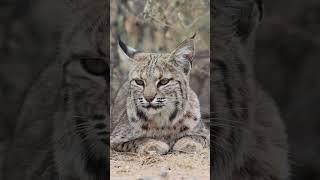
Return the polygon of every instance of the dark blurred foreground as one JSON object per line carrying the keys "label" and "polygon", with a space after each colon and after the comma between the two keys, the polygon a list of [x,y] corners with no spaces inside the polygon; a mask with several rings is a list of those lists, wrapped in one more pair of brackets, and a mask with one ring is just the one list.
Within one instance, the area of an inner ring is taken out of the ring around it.
{"label": "dark blurred foreground", "polygon": [[[267,0],[265,4],[265,18],[258,34],[256,56],[257,54],[256,69],[257,78],[265,89],[272,95],[279,106],[286,124],[289,138],[291,163],[292,167],[292,179],[305,179],[312,180],[320,179],[320,120],[319,116],[320,98],[320,60],[320,22],[320,0],[285,0],[281,1],[275,0]],[[0,111],[0,143],[4,144],[11,135],[19,109],[25,93],[30,84],[49,61],[53,60],[55,53],[56,33],[60,15],[53,11],[56,5],[54,1],[44,0],[36,0],[31,3],[27,0],[17,1],[0,1]],[[0,152],[3,153],[3,146],[0,146]],[[49,14],[55,14],[54,18]]]}

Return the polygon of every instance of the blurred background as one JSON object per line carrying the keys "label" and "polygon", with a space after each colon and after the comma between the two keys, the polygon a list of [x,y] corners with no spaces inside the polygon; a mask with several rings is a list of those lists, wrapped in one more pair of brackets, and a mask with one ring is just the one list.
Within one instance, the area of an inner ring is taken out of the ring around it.
{"label": "blurred background", "polygon": [[[263,88],[268,91],[278,104],[287,128],[289,140],[292,169],[292,179],[297,180],[305,179],[320,180],[320,120],[319,116],[320,98],[320,60],[320,0],[314,0],[265,0],[265,17],[258,33],[256,55],[256,75]],[[209,0],[199,0],[195,1],[187,0],[164,0],[160,1],[150,0],[110,0],[111,13],[111,50],[112,90],[113,94],[126,77],[126,66],[117,60],[115,48],[117,33],[128,44],[141,50],[163,52],[173,49],[179,42],[197,32],[196,48],[197,52],[197,61],[193,64],[199,66],[193,69],[191,84],[200,96],[203,111],[208,110],[209,94],[205,78],[209,78],[209,33],[208,16]],[[0,151],[2,155],[7,141],[11,136],[15,121],[25,93],[32,82],[49,62],[54,60],[56,43],[59,36],[59,28],[57,28],[61,22],[57,9],[58,1],[46,0],[0,0]]]}

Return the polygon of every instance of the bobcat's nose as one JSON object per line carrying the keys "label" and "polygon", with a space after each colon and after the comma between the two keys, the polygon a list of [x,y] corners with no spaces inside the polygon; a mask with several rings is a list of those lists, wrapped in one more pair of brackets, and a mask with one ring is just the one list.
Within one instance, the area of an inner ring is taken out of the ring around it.
{"label": "bobcat's nose", "polygon": [[151,102],[152,102],[155,97],[156,96],[144,96],[145,100],[150,103]]}
{"label": "bobcat's nose", "polygon": [[146,86],[144,90],[143,95],[145,100],[150,103],[151,102],[152,102],[156,95],[157,94],[156,89],[154,86],[150,85],[148,86]]}

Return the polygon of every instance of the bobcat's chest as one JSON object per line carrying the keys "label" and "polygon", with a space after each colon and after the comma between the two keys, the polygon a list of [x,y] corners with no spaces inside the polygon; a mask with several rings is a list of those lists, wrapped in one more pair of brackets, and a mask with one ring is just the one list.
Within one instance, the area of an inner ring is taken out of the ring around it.
{"label": "bobcat's chest", "polygon": [[197,115],[187,110],[187,111],[182,113],[178,113],[175,119],[170,120],[169,118],[162,115],[154,116],[140,122],[139,125],[146,137],[157,138],[170,139],[183,136],[185,134],[189,131],[193,129],[199,122],[200,117],[197,117]]}
{"label": "bobcat's chest", "polygon": [[184,135],[189,129],[189,127],[185,125],[184,120],[185,119],[180,119],[177,123],[173,124],[168,124],[170,125],[165,124],[159,125],[156,121],[150,120],[142,122],[140,127],[146,137],[154,138],[158,139],[167,140],[165,141],[178,138]]}

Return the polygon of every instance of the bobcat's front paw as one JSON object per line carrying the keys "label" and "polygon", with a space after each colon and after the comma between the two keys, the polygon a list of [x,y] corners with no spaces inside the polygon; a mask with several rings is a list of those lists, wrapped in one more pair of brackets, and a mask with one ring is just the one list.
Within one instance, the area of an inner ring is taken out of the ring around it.
{"label": "bobcat's front paw", "polygon": [[173,151],[175,151],[187,153],[192,153],[199,152],[204,148],[202,144],[194,140],[190,137],[183,137],[176,142],[173,147]]}
{"label": "bobcat's front paw", "polygon": [[137,153],[142,154],[150,154],[154,153],[162,155],[167,153],[170,150],[169,145],[164,142],[152,139],[145,139],[144,142],[141,143],[137,149]]}

